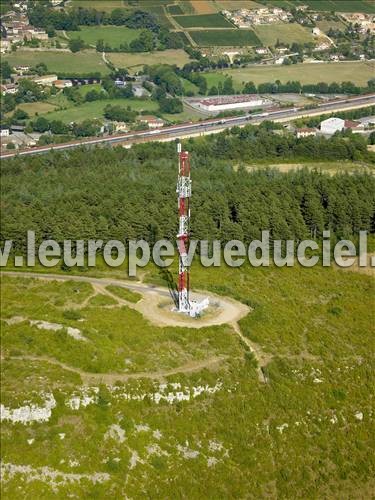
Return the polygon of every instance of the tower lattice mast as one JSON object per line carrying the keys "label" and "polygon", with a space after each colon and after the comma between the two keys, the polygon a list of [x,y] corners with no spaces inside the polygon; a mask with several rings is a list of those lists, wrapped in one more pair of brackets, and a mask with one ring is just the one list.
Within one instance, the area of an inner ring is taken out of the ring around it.
{"label": "tower lattice mast", "polygon": [[179,227],[177,238],[179,253],[179,266],[178,289],[178,312],[190,313],[191,305],[189,298],[190,284],[190,270],[187,255],[189,245],[190,217],[190,208],[191,186],[190,171],[189,152],[181,150],[181,143],[178,144],[179,172],[177,186],[178,199]]}

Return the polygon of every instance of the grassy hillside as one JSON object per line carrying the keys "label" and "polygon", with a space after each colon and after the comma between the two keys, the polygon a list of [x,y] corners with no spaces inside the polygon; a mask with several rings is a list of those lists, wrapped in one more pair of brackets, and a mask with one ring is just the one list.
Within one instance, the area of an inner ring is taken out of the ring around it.
{"label": "grassy hillside", "polygon": [[[5,464],[2,487],[3,498],[17,498],[20,484],[24,495],[35,497],[65,496],[73,488],[78,497],[106,498],[110,489],[112,496],[122,497],[126,476],[126,495],[131,496],[167,497],[171,495],[198,498],[204,488],[206,498],[247,497],[249,489],[255,497],[290,498],[295,496],[329,498],[368,497],[374,486],[374,472],[371,391],[374,382],[374,362],[371,355],[374,289],[371,277],[332,269],[200,269],[194,265],[192,279],[195,287],[208,289],[251,303],[254,309],[241,323],[241,330],[263,353],[268,384],[258,381],[253,356],[241,343],[230,326],[212,327],[199,330],[153,327],[128,307],[115,307],[105,300],[87,301],[96,292],[89,284],[47,282],[4,277],[2,291],[2,396],[5,407],[15,409],[30,402],[41,408],[52,394],[55,405],[46,421],[25,425],[4,421],[2,427],[2,459]],[[220,360],[210,368],[191,373],[178,373],[164,378],[165,388],[160,385],[157,373],[169,367],[177,368],[213,358]],[[99,378],[90,382],[90,374],[148,372],[154,379],[139,378],[102,384]],[[29,320],[41,320],[63,325],[63,329],[54,331],[31,325]],[[67,333],[67,327],[79,329],[86,341],[76,340]],[[28,481],[22,466],[28,466]],[[51,476],[41,467],[50,467]]]}

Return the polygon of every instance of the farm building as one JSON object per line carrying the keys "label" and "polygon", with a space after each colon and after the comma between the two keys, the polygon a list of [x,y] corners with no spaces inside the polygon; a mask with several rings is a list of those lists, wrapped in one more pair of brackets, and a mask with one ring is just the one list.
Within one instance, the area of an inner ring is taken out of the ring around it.
{"label": "farm building", "polygon": [[346,120],[345,121],[345,129],[350,129],[354,132],[358,132],[362,130],[364,130],[364,124],[358,121]]}
{"label": "farm building", "polygon": [[345,120],[344,120],[340,118],[333,117],[322,121],[320,124],[320,129],[323,134],[332,135],[338,131],[340,131],[344,130],[345,126]]}
{"label": "farm building", "polygon": [[323,134],[331,135],[338,131],[346,130],[350,129],[354,132],[360,132],[364,130],[364,125],[360,122],[349,120],[344,120],[339,118],[333,117],[322,121],[320,125],[320,129]]}
{"label": "farm building", "polygon": [[218,112],[227,110],[248,108],[261,106],[267,103],[267,101],[259,95],[249,94],[239,95],[218,97],[203,99],[195,102],[197,107],[205,111],[214,112]]}

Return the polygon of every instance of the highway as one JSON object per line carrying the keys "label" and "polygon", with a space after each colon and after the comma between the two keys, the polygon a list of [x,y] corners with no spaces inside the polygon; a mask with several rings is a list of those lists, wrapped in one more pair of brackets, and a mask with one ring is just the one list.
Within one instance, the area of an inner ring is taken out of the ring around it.
{"label": "highway", "polygon": [[6,159],[18,156],[25,156],[46,153],[50,151],[56,151],[65,150],[82,146],[93,146],[101,144],[108,145],[119,143],[128,146],[138,142],[144,142],[160,140],[172,140],[175,138],[205,134],[221,130],[235,126],[244,126],[249,123],[254,124],[258,124],[265,120],[282,121],[321,114],[336,111],[342,111],[366,106],[375,105],[375,93],[343,99],[333,100],[327,103],[323,103],[312,109],[294,108],[288,108],[256,114],[224,118],[216,118],[194,123],[190,122],[178,125],[171,126],[156,130],[151,130],[132,132],[119,135],[114,135],[96,138],[90,138],[59,144],[36,147],[29,149],[13,151],[6,151],[1,153],[0,159]]}

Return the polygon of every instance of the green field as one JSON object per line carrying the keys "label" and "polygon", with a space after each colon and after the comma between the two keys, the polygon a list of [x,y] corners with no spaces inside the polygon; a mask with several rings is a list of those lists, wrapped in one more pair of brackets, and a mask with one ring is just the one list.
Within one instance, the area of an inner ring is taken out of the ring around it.
{"label": "green field", "polygon": [[226,70],[223,72],[217,72],[205,73],[208,86],[217,85],[219,81],[223,81],[226,75],[232,76],[235,88],[242,89],[243,82],[252,81],[256,84],[279,80],[285,84],[288,80],[299,80],[302,84],[315,83],[323,81],[328,83],[335,82],[351,81],[358,85],[366,85],[368,80],[374,77],[375,64],[367,62],[350,62],[346,63],[299,64],[287,66],[253,66],[241,69]]}
{"label": "green field", "polygon": [[169,50],[144,53],[112,53],[107,55],[108,59],[117,67],[127,67],[131,73],[137,71],[145,65],[162,64],[175,64],[180,67],[183,67],[186,63],[190,61],[189,57],[185,51],[181,49],[167,49]]}
{"label": "green field", "polygon": [[107,43],[113,48],[117,48],[124,43],[128,43],[137,38],[142,30],[126,28],[127,27],[105,26],[86,27],[82,26],[80,31],[67,32],[70,39],[80,38],[89,45],[95,46],[97,41],[100,39]]}
{"label": "green field", "polygon": [[273,46],[278,42],[292,44],[293,42],[302,43],[314,42],[314,38],[310,30],[296,23],[288,23],[284,24],[258,25],[253,29],[263,45],[269,46]]}
{"label": "green field", "polygon": [[345,31],[346,26],[344,22],[340,21],[338,21],[324,20],[326,19],[319,21],[316,22],[317,27],[323,31],[324,33],[328,33],[330,29]]}
{"label": "green field", "polygon": [[41,114],[54,111],[57,107],[51,103],[45,102],[46,101],[42,102],[22,103],[16,107],[23,110],[28,113],[30,117],[34,116],[36,114]]}
{"label": "green field", "polygon": [[56,51],[29,51],[17,50],[17,52],[1,56],[4,61],[8,61],[11,66],[23,65],[25,64],[33,66],[43,61],[50,72],[58,74],[63,73],[84,74],[95,72],[99,72],[103,75],[107,75],[110,71],[103,61],[100,54],[94,51],[84,51],[76,53]]}
{"label": "green field", "polygon": [[113,10],[117,8],[124,8],[125,6],[123,0],[73,0],[67,4],[69,8],[77,8],[79,7],[89,9],[95,9],[99,11],[111,12]]}
{"label": "green field", "polygon": [[175,21],[179,24],[184,28],[195,28],[199,27],[216,28],[227,28],[234,27],[223,15],[219,14],[207,14],[203,15],[190,15],[178,16],[174,17]]}
{"label": "green field", "polygon": [[60,120],[65,123],[76,122],[80,122],[86,119],[99,119],[103,120],[103,110],[108,105],[118,105],[124,107],[130,106],[134,110],[139,112],[144,110],[152,112],[158,110],[158,104],[154,101],[148,100],[146,101],[134,99],[106,99],[102,100],[84,103],[81,105],[68,108],[69,109],[50,112],[43,115],[49,120]]}
{"label": "green field", "polygon": [[198,31],[191,31],[189,32],[195,42],[200,46],[250,46],[259,45],[260,42],[254,31],[250,30],[202,30]]}

